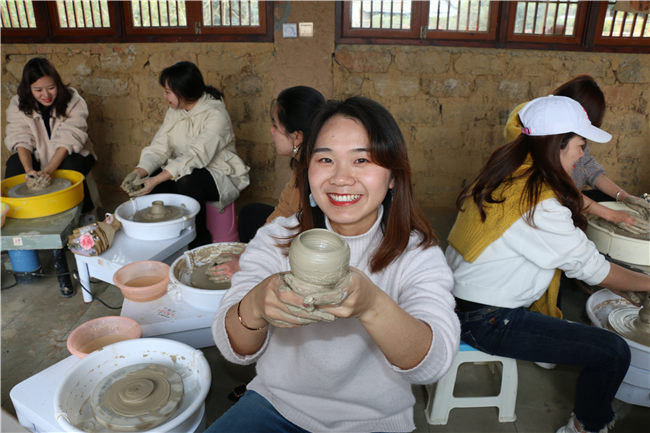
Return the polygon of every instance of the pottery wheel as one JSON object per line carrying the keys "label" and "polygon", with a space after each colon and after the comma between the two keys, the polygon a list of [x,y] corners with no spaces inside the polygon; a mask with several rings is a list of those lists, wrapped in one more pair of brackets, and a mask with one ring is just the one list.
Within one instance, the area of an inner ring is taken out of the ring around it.
{"label": "pottery wheel", "polygon": [[650,324],[639,320],[640,307],[624,307],[613,310],[609,315],[608,320],[609,326],[618,334],[628,339],[647,346],[650,346]]}
{"label": "pottery wheel", "polygon": [[65,189],[71,186],[71,181],[67,179],[61,178],[52,178],[50,185],[44,188],[37,191],[33,191],[28,188],[25,182],[18,184],[11,188],[7,192],[7,196],[15,198],[21,198],[37,196],[55,192]]}
{"label": "pottery wheel", "polygon": [[175,413],[182,401],[184,391],[182,377],[172,369],[163,365],[146,363],[120,368],[100,381],[94,389],[90,397],[90,407],[97,421],[106,428],[116,431],[137,431],[148,430],[165,422]]}
{"label": "pottery wheel", "polygon": [[[605,229],[618,235],[640,240],[650,240],[650,224],[646,229],[640,233],[633,233],[628,230],[602,218],[593,216],[591,218],[594,223],[595,224]],[[639,215],[635,213],[627,212],[633,216],[638,217]]]}
{"label": "pottery wheel", "polygon": [[185,212],[183,208],[176,206],[168,206],[164,205],[163,201],[157,200],[152,202],[151,206],[136,212],[133,217],[133,222],[159,222],[175,220],[183,216]]}

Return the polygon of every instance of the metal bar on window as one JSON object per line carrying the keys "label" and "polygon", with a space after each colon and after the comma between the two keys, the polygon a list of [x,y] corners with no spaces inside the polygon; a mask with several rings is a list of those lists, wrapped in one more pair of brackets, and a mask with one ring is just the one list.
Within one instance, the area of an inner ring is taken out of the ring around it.
{"label": "metal bar on window", "polygon": [[544,12],[544,16],[542,28],[542,34],[546,34],[546,26],[548,15],[548,10],[549,6],[550,5],[546,4]]}
{"label": "metal bar on window", "polygon": [[539,2],[535,1],[534,4],[533,21],[532,30],[532,34],[536,34],[537,26],[537,19]]}
{"label": "metal bar on window", "polygon": [[446,30],[449,30],[450,14],[450,12],[451,0],[446,0],[447,4],[447,11]]}
{"label": "metal bar on window", "polygon": [[565,32],[564,30],[564,35],[566,35],[566,31],[568,30],[568,15],[570,7],[569,8],[570,4],[569,5],[568,1],[565,10],[564,22],[564,26]]}
{"label": "metal bar on window", "polygon": [[638,14],[634,13],[633,15],[632,13],[632,24],[631,24],[629,37],[633,37],[637,19]]}
{"label": "metal bar on window", "polygon": [[86,18],[86,12],[83,1],[82,1],[78,3],[78,8],[80,9],[79,13],[80,12],[81,21],[83,24],[84,25],[79,27],[87,27]]}
{"label": "metal bar on window", "polygon": [[464,30],[467,31],[469,30],[470,22],[470,13],[472,4],[472,0],[468,0],[470,1],[467,1],[467,5],[466,24]]}
{"label": "metal bar on window", "polygon": [[556,34],[557,25],[557,21],[559,9],[559,6],[556,2],[555,5],[553,16],[553,24],[552,33],[553,35]]}
{"label": "metal bar on window", "polygon": [[25,21],[26,21],[26,25],[23,27],[29,27],[29,23],[27,7],[26,2],[27,1],[23,0],[19,2],[21,3]]}

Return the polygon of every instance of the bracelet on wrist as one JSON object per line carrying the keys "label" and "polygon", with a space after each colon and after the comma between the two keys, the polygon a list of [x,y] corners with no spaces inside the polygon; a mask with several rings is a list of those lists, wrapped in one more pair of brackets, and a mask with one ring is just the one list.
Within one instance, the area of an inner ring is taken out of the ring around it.
{"label": "bracelet on wrist", "polygon": [[248,326],[244,321],[241,316],[240,310],[240,306],[243,299],[238,302],[237,307],[237,316],[241,325],[248,330],[253,331],[257,331],[265,329],[268,325],[268,323],[261,327],[257,328],[253,328]]}
{"label": "bracelet on wrist", "polygon": [[623,189],[619,189],[616,194],[615,196],[615,200],[618,201],[619,201],[619,196],[623,191]]}

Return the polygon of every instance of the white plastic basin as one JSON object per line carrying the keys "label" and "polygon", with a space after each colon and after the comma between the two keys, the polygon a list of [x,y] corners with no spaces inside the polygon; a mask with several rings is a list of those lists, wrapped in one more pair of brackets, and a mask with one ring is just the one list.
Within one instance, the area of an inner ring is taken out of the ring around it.
{"label": "white plastic basin", "polygon": [[187,425],[193,425],[200,414],[211,383],[211,374],[210,367],[202,352],[184,343],[160,338],[143,338],[135,340],[127,340],[110,345],[91,353],[79,361],[63,380],[54,395],[54,412],[55,418],[62,431],[77,432],[85,431],[100,432],[110,431],[95,421],[87,402],[95,386],[105,377],[114,371],[127,366],[146,362],[164,365],[175,370],[182,377],[184,388],[183,401],[173,416],[166,422],[157,426],[151,431],[162,432],[186,431]]}
{"label": "white plastic basin", "polygon": [[[194,199],[190,197],[178,194],[150,194],[144,196],[132,198],[118,206],[115,212],[115,216],[119,220],[126,235],[132,238],[143,240],[162,240],[171,239],[179,236],[182,231],[188,227],[195,228],[195,217],[200,209],[200,204]],[[178,206],[187,209],[187,214],[179,218],[167,221],[159,222],[136,222],[132,220],[137,211],[148,208],[157,200],[163,201],[166,206]]]}

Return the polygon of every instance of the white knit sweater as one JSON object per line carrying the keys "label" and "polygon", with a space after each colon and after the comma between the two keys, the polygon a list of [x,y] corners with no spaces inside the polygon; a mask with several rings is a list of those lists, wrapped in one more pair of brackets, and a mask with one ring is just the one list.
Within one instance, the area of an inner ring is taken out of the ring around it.
{"label": "white knit sweater", "polygon": [[379,244],[382,235],[379,225],[382,208],[378,220],[368,232],[362,235],[345,238],[351,249],[350,265],[363,271],[409,314],[426,322],[433,330],[433,340],[429,351],[420,364],[409,370],[402,370],[390,364],[357,319],[339,319],[331,323],[318,323],[291,329],[270,327],[266,341],[257,353],[244,357],[234,352],[229,342],[224,323],[227,310],[241,299],[252,288],[269,275],[289,270],[288,257],[274,244],[291,233],[286,227],[296,226],[296,217],[280,218],[261,228],[240,259],[241,270],[233,276],[232,287],[223,298],[212,325],[212,331],[218,348],[228,361],[240,364],[257,363],[257,375],[248,386],[266,398],[286,419],[311,432],[410,431],[414,429],[412,408],[415,400],[411,392],[411,383],[424,384],[433,383],[447,371],[458,349],[460,330],[451,293],[453,284],[452,275],[439,247],[424,249],[417,247],[420,238],[413,233],[404,253],[383,270],[374,274],[369,273],[369,257]]}

